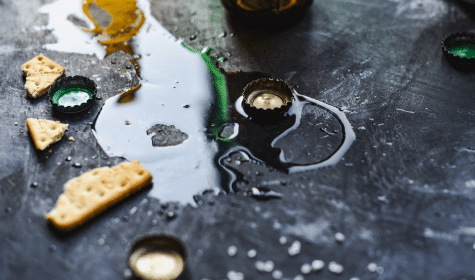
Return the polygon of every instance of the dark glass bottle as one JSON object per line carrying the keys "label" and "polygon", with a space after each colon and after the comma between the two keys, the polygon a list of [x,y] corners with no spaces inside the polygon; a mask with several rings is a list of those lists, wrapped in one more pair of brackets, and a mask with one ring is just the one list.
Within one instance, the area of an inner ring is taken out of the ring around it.
{"label": "dark glass bottle", "polygon": [[258,29],[265,28],[279,28],[288,26],[300,20],[313,2],[313,0],[222,0],[222,2],[233,18],[237,19],[242,23],[250,27]]}

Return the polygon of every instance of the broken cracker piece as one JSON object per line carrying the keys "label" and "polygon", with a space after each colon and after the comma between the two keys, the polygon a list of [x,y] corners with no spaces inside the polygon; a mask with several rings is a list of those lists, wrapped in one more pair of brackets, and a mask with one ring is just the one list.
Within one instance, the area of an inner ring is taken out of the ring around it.
{"label": "broken cracker piece", "polygon": [[21,66],[22,71],[28,76],[36,75],[40,73],[43,74],[58,74],[62,75],[65,71],[65,68],[43,55],[38,55]]}
{"label": "broken cracker piece", "polygon": [[26,77],[25,89],[27,89],[29,97],[34,98],[40,97],[46,94],[51,85],[63,74],[42,74],[40,73],[35,75]]}
{"label": "broken cracker piece", "polygon": [[44,217],[51,222],[57,228],[64,231],[69,231],[74,229],[96,216],[108,208],[144,187],[152,182],[152,175],[137,161],[128,162],[124,162],[112,168],[104,167],[93,169],[79,176],[68,181],[64,186],[64,192],[59,196],[55,207]]}
{"label": "broken cracker piece", "polygon": [[58,121],[53,121],[49,120],[28,118],[26,121],[26,124],[30,132],[30,134],[35,145],[37,150],[43,150],[50,145],[60,140],[64,134],[69,124],[63,124]]}

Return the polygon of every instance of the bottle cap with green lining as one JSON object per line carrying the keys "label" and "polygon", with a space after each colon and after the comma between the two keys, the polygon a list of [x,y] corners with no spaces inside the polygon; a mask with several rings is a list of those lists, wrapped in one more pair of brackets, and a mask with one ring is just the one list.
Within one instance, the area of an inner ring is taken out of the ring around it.
{"label": "bottle cap with green lining", "polygon": [[294,90],[288,84],[281,80],[270,78],[266,79],[258,79],[248,84],[244,89],[242,94],[243,98],[242,105],[245,112],[254,118],[273,117],[284,114],[290,107],[294,98],[293,95]]}
{"label": "bottle cap with green lining", "polygon": [[73,76],[71,77],[64,77],[54,82],[49,89],[48,93],[50,101],[54,109],[62,113],[77,113],[88,109],[94,102],[96,93],[97,93],[96,85],[93,81],[86,77],[80,76]]}
{"label": "bottle cap with green lining", "polygon": [[445,55],[449,63],[455,68],[462,71],[471,71],[475,70],[475,34],[468,32],[458,32],[448,35],[442,42],[442,48]]}

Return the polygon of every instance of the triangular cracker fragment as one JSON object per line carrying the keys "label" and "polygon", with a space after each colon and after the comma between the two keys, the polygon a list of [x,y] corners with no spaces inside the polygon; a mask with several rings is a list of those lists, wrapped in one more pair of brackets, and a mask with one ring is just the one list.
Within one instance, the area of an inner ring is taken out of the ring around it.
{"label": "triangular cracker fragment", "polygon": [[34,98],[40,97],[46,94],[49,88],[54,82],[55,80],[59,78],[62,74],[36,74],[38,75],[31,76],[27,76],[26,79],[25,88],[27,89],[29,97]]}
{"label": "triangular cracker fragment", "polygon": [[133,161],[128,163],[124,162],[112,168],[106,167],[96,168],[68,181],[64,186],[64,191],[59,197],[54,208],[46,215],[46,219],[53,223],[58,229],[68,231],[76,228],[118,202],[145,186],[150,184],[152,180],[151,174],[137,161]]}
{"label": "triangular cracker fragment", "polygon": [[25,63],[21,67],[22,71],[28,76],[39,74],[39,73],[44,74],[62,74],[65,72],[65,68],[43,55],[38,55],[29,61]]}
{"label": "triangular cracker fragment", "polygon": [[43,150],[50,145],[60,140],[64,134],[68,126],[67,124],[62,124],[58,121],[52,121],[50,120],[27,118],[26,123],[33,141],[36,147],[36,149]]}

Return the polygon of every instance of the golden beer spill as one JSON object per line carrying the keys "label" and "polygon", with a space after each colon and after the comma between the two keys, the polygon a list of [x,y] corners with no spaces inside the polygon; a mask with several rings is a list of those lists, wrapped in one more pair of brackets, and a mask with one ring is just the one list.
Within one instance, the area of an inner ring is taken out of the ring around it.
{"label": "golden beer spill", "polygon": [[[128,40],[137,34],[145,21],[145,14],[136,6],[136,0],[86,0],[83,6],[83,10],[85,14],[94,24],[95,28],[87,31],[97,34],[97,38],[100,43],[106,46],[106,56],[114,52],[121,50],[126,53],[132,55],[134,54],[133,48],[128,44]],[[109,25],[105,27],[100,26],[97,19],[94,19],[90,11],[91,7],[93,4],[104,11],[108,13],[111,18]]]}

